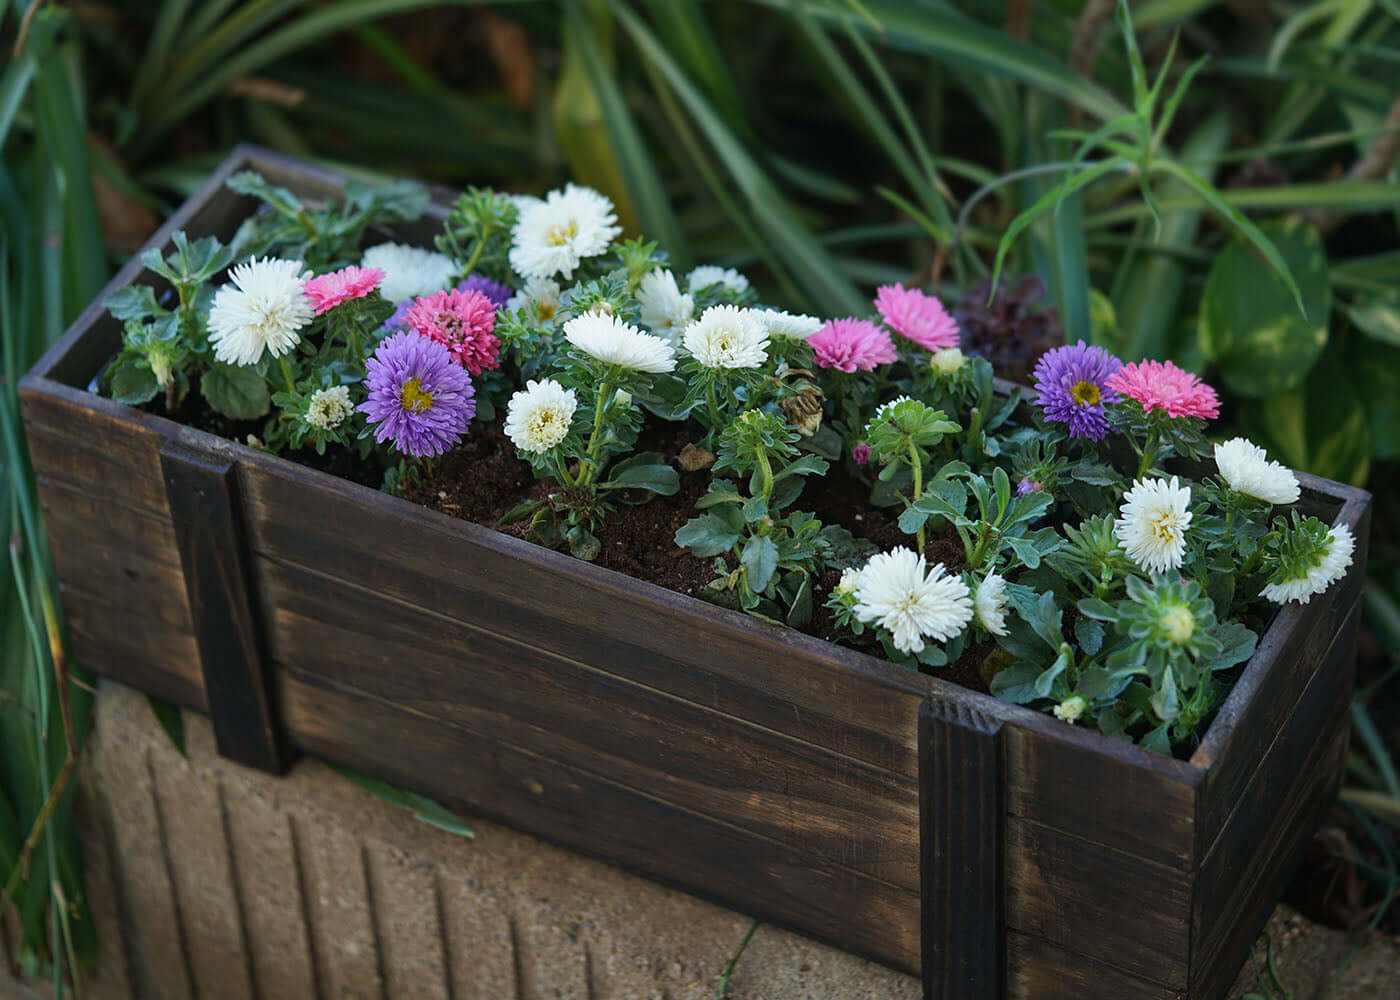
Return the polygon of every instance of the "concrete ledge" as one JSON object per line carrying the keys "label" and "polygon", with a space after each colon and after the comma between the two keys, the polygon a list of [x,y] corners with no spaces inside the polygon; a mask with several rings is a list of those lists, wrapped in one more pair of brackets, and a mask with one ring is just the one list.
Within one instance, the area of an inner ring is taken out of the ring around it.
{"label": "concrete ledge", "polygon": [[[137,997],[260,1000],[307,997],[460,1000],[700,1000],[714,997],[720,972],[751,924],[751,919],[506,828],[468,817],[478,836],[471,842],[424,824],[316,761],[304,760],[280,780],[217,758],[208,721],[185,713],[189,760],[182,759],[156,722],[143,695],[105,683],[98,700],[93,741],[82,772],[81,807],[89,854],[89,903],[98,921],[103,950],[102,965],[83,993],[92,1000],[125,1000]],[[729,995],[736,1000],[918,1000],[918,981],[790,933],[766,926],[760,928],[732,978]]]}

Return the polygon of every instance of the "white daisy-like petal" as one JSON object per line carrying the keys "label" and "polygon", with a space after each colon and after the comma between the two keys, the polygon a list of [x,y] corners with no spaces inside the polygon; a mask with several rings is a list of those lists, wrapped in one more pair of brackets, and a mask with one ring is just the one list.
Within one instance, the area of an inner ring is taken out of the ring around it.
{"label": "white daisy-like petal", "polygon": [[1278,462],[1269,460],[1264,449],[1242,437],[1214,445],[1214,456],[1220,474],[1232,490],[1272,504],[1291,504],[1298,501],[1300,494],[1300,486],[1293,472]]}
{"label": "white daisy-like petal", "polygon": [[226,364],[251,365],[259,361],[265,349],[275,358],[296,347],[300,340],[300,330],[314,319],[313,307],[302,291],[303,280],[311,275],[299,261],[266,258],[246,261],[230,270],[230,283],[220,288],[214,298],[208,320],[210,339],[217,360]]}
{"label": "white daisy-like petal", "polygon": [[636,296],[640,309],[641,322],[657,335],[674,342],[690,324],[694,316],[694,299],[690,294],[681,292],[673,272],[663,269],[656,269],[649,272],[642,278]]}
{"label": "white daisy-like petal", "polygon": [[534,277],[527,280],[522,289],[514,294],[506,305],[506,312],[513,312],[526,308],[533,304],[540,321],[552,323],[559,308],[561,293],[561,286],[551,278]]}
{"label": "white daisy-like petal", "polygon": [[726,268],[710,265],[695,267],[688,275],[687,286],[689,292],[694,293],[714,285],[722,285],[735,295],[745,293],[750,287],[750,282],[744,275],[732,268]]}
{"label": "white daisy-like petal", "polygon": [[361,267],[380,269],[385,276],[379,287],[380,294],[387,300],[396,304],[411,299],[435,293],[447,289],[456,275],[456,266],[450,258],[443,254],[422,248],[389,242],[373,246],[363,251]]}
{"label": "white daisy-like petal", "polygon": [[1114,531],[1129,558],[1140,568],[1154,572],[1165,572],[1181,567],[1185,554],[1185,535],[1193,515],[1188,510],[1191,497],[1190,488],[1179,486],[1179,480],[1175,476],[1170,480],[1138,480],[1125,495]]}
{"label": "white daisy-like petal", "polygon": [[612,202],[597,191],[570,183],[562,190],[552,191],[541,201],[518,203],[519,211],[513,231],[509,260],[515,271],[526,278],[560,276],[569,280],[582,260],[603,254],[621,231]]}
{"label": "white daisy-like petal", "polygon": [[860,621],[881,626],[890,632],[896,649],[915,655],[923,650],[927,638],[941,643],[960,633],[973,616],[972,601],[967,587],[959,576],[946,574],[942,563],[927,571],[924,558],[906,547],[873,556],[860,573],[855,584],[856,604],[853,612]]}
{"label": "white daisy-like petal", "polygon": [[1001,636],[1007,634],[1006,617],[1007,600],[1005,579],[993,571],[978,586],[974,600],[974,608],[979,622],[991,634]]}
{"label": "white daisy-like petal", "polygon": [[615,317],[604,313],[590,313],[570,319],[564,326],[565,338],[577,349],[601,362],[636,371],[657,374],[673,371],[675,365],[675,351],[665,340],[643,332]]}
{"label": "white daisy-like petal", "polygon": [[848,595],[854,595],[859,577],[861,571],[853,567],[848,567],[843,571],[839,580],[835,588],[836,593],[843,596]]}
{"label": "white daisy-like petal", "polygon": [[336,386],[332,388],[317,390],[312,396],[309,402],[305,419],[308,424],[318,428],[328,430],[336,428],[354,412],[348,387],[344,386]]}
{"label": "white daisy-like petal", "polygon": [[684,349],[705,367],[716,369],[758,368],[766,362],[769,343],[764,326],[748,310],[729,305],[721,305],[708,308],[699,320],[690,324],[683,336]]}
{"label": "white daisy-like petal", "polygon": [[777,339],[804,340],[820,330],[824,323],[821,319],[803,314],[796,314],[769,308],[750,310],[765,326],[770,336]]}
{"label": "white daisy-like petal", "polygon": [[1282,583],[1265,585],[1261,593],[1265,598],[1279,604],[1295,601],[1301,604],[1305,604],[1343,577],[1352,562],[1356,540],[1347,525],[1336,525],[1329,531],[1327,548],[1316,565],[1310,568],[1304,576],[1286,580]]}
{"label": "white daisy-like petal", "polygon": [[540,453],[550,450],[559,444],[568,434],[577,405],[576,392],[551,379],[540,381],[528,380],[526,389],[515,392],[508,404],[504,430],[512,442],[522,451]]}

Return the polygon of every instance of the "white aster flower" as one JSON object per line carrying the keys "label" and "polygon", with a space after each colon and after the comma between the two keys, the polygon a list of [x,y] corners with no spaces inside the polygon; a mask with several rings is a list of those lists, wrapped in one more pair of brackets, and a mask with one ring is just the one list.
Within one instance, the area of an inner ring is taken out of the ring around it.
{"label": "white aster flower", "polygon": [[1324,591],[1343,576],[1352,563],[1355,544],[1354,536],[1346,525],[1337,525],[1328,532],[1328,546],[1316,564],[1307,570],[1303,576],[1290,579],[1278,584],[1267,584],[1261,592],[1265,598],[1279,604],[1295,601],[1301,604],[1307,604],[1312,597]]}
{"label": "white aster flower", "polygon": [[1300,486],[1293,472],[1278,462],[1269,460],[1264,449],[1242,437],[1214,445],[1214,456],[1220,474],[1232,490],[1271,504],[1293,504],[1300,498]]}
{"label": "white aster flower", "polygon": [[766,327],[770,336],[779,339],[804,340],[820,330],[824,323],[821,319],[803,314],[796,314],[769,308],[750,310]]}
{"label": "white aster flower", "polygon": [[506,312],[513,312],[526,308],[533,303],[540,322],[553,323],[560,304],[561,292],[560,284],[550,278],[534,277],[527,280],[522,289],[514,294],[506,305]]}
{"label": "white aster flower", "polygon": [[615,317],[604,313],[589,313],[570,319],[564,326],[565,338],[577,349],[603,363],[641,372],[657,374],[673,371],[675,365],[675,353],[671,345],[661,338],[645,333]]}
{"label": "white aster flower", "polygon": [[365,250],[361,262],[362,267],[380,269],[385,276],[379,287],[380,294],[387,300],[396,304],[412,299],[442,291],[449,287],[456,273],[456,266],[450,258],[443,254],[422,248],[389,242],[376,245]]}
{"label": "white aster flower", "polygon": [[506,434],[520,451],[543,453],[557,446],[568,433],[577,405],[575,390],[563,388],[556,380],[549,379],[542,381],[528,380],[526,389],[515,392],[509,402],[504,427]]}
{"label": "white aster flower", "polygon": [[1081,718],[1089,706],[1086,699],[1078,695],[1073,695],[1051,709],[1055,717],[1072,725]]}
{"label": "white aster flower", "polygon": [[748,310],[729,305],[718,305],[708,309],[686,329],[683,338],[684,347],[700,364],[713,369],[758,368],[766,362],[769,343],[764,326]]}
{"label": "white aster flower", "polygon": [[941,563],[926,571],[925,559],[908,548],[901,547],[872,557],[857,577],[855,615],[863,623],[880,625],[891,633],[895,649],[915,655],[923,650],[925,637],[942,642],[960,633],[973,616],[973,608],[968,589],[959,576],[947,575]]}
{"label": "white aster flower", "polygon": [[300,341],[299,331],[314,318],[313,307],[302,291],[302,282],[311,275],[300,261],[265,258],[248,260],[230,271],[230,283],[220,288],[214,298],[208,322],[215,358],[224,364],[251,365],[260,360],[265,349],[276,358],[293,349]]}
{"label": "white aster flower", "polygon": [[690,294],[681,292],[672,271],[657,268],[647,273],[642,279],[636,295],[640,308],[640,320],[654,333],[673,342],[678,339],[694,317],[694,299]]}
{"label": "white aster flower", "polygon": [[618,224],[613,203],[597,191],[569,183],[563,190],[552,191],[542,200],[532,203],[520,203],[509,255],[510,264],[522,277],[551,277],[557,274],[569,280],[582,260],[602,254],[623,230]]}
{"label": "white aster flower", "polygon": [[1125,495],[1114,531],[1131,560],[1140,568],[1155,572],[1165,572],[1181,567],[1185,554],[1185,535],[1192,518],[1188,508],[1191,497],[1190,489],[1179,485],[1178,477],[1169,480],[1138,480]]}
{"label": "white aster flower", "polygon": [[743,294],[751,287],[747,278],[735,269],[708,265],[695,267],[689,274],[687,281],[688,292],[695,293],[713,285],[722,285],[735,295]]}
{"label": "white aster flower", "polygon": [[951,347],[937,350],[932,355],[930,359],[930,366],[936,374],[947,377],[957,374],[967,362],[965,356],[959,348]]}
{"label": "white aster flower", "polygon": [[844,569],[834,591],[842,597],[854,596],[859,578],[860,570],[853,567]]}
{"label": "white aster flower", "polygon": [[353,407],[348,386],[336,386],[332,388],[317,390],[312,396],[309,402],[305,419],[311,426],[326,430],[331,430],[341,425],[353,412]]}
{"label": "white aster flower", "polygon": [[1006,623],[1006,580],[994,572],[989,574],[978,586],[974,600],[974,608],[979,622],[991,634],[1000,636],[1008,634]]}

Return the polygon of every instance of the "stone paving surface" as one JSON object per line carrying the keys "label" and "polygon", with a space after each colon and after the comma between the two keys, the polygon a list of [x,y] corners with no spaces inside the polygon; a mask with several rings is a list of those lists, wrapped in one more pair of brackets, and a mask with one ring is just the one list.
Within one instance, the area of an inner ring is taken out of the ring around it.
{"label": "stone paving surface", "polygon": [[[424,824],[316,761],[301,760],[286,779],[269,778],[217,758],[208,721],[186,713],[188,761],[179,756],[138,693],[104,683],[92,743],[81,776],[79,806],[89,866],[87,903],[98,923],[103,958],[81,995],[89,1000],[290,1000],[303,997],[388,1000],[710,1000],[723,967],[753,920],[490,822],[471,820],[477,835],[471,842]],[[791,933],[761,926],[730,980],[730,1000],[919,1000],[918,981]],[[1255,952],[1268,939],[1285,993],[1258,991],[1269,1000],[1400,1000],[1400,944],[1377,936],[1361,946],[1280,906]],[[1256,990],[1261,977],[1248,967],[1230,997]],[[36,996],[6,980],[0,970],[0,995]]]}

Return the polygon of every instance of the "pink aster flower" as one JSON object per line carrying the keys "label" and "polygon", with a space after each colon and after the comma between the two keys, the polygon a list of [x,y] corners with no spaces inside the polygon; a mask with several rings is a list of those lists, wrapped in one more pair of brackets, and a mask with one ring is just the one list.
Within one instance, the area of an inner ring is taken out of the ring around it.
{"label": "pink aster flower", "polygon": [[880,286],[873,303],[886,323],[901,336],[926,350],[932,351],[956,346],[959,342],[959,326],[939,300],[917,289],[906,289],[901,284]]}
{"label": "pink aster flower", "polygon": [[303,283],[302,291],[313,307],[316,315],[320,315],[347,301],[366,297],[377,289],[385,277],[385,272],[377,268],[364,268],[352,265],[339,270],[311,278]]}
{"label": "pink aster flower", "polygon": [[860,442],[853,447],[852,452],[852,459],[859,465],[866,465],[870,459],[871,449],[869,445],[864,442]]}
{"label": "pink aster flower", "polygon": [[487,296],[476,290],[462,291],[454,288],[417,298],[404,315],[405,323],[418,333],[447,347],[453,359],[473,375],[480,375],[482,371],[499,367],[500,340],[494,333],[495,307]]}
{"label": "pink aster flower", "polygon": [[889,333],[870,321],[847,318],[830,320],[806,341],[814,349],[816,362],[820,367],[833,368],[849,373],[858,370],[871,371],[880,364],[892,363],[898,358]]}
{"label": "pink aster flower", "polygon": [[1108,387],[1139,402],[1146,411],[1161,409],[1173,418],[1190,417],[1213,419],[1219,416],[1219,399],[1215,390],[1203,382],[1195,375],[1180,368],[1171,362],[1145,361],[1125,364],[1118,372],[1110,376],[1107,382]]}

